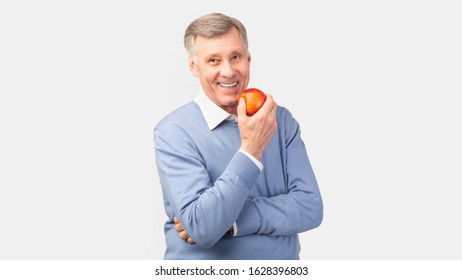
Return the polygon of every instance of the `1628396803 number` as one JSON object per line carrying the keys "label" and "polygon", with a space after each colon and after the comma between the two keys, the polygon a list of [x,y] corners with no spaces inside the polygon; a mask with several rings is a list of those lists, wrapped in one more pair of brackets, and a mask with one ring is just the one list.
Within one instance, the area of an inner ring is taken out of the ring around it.
{"label": "1628396803 number", "polygon": [[249,275],[255,276],[256,275],[263,275],[261,276],[268,275],[266,276],[275,275],[308,275],[308,267],[249,267]]}

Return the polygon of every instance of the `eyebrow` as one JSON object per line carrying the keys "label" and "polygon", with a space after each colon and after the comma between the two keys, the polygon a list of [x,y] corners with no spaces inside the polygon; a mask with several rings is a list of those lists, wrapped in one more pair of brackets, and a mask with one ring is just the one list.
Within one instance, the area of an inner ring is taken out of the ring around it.
{"label": "eyebrow", "polygon": [[[230,54],[240,53],[241,54],[246,52],[245,49],[239,48],[238,49],[231,51]],[[211,56],[219,56],[221,55],[216,52],[209,52],[211,53],[206,53],[205,56],[207,58]]]}

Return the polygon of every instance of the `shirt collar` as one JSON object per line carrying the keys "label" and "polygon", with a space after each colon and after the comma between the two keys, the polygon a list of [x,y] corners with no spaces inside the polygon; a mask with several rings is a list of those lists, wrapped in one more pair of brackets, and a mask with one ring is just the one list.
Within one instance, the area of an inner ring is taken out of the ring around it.
{"label": "shirt collar", "polygon": [[199,106],[210,130],[212,130],[217,127],[220,123],[224,121],[228,121],[237,122],[237,116],[229,113],[224,110],[217,105],[210,99],[206,95],[201,88],[198,95],[193,99]]}

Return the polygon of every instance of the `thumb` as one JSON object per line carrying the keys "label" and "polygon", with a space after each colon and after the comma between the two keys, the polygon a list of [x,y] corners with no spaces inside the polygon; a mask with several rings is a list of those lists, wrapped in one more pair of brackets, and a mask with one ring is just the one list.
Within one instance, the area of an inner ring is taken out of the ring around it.
{"label": "thumb", "polygon": [[242,96],[239,100],[239,102],[237,110],[238,117],[242,116],[246,116],[246,105],[245,100]]}

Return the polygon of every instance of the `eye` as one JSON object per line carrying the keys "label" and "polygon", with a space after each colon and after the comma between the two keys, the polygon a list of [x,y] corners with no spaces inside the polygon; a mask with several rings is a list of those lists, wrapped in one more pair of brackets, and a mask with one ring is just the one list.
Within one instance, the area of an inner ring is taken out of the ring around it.
{"label": "eye", "polygon": [[209,63],[212,64],[216,64],[220,61],[216,58],[210,58],[206,61]]}
{"label": "eye", "polygon": [[234,54],[236,55],[232,56],[232,59],[235,60],[239,60],[241,57],[241,55],[239,54]]}

